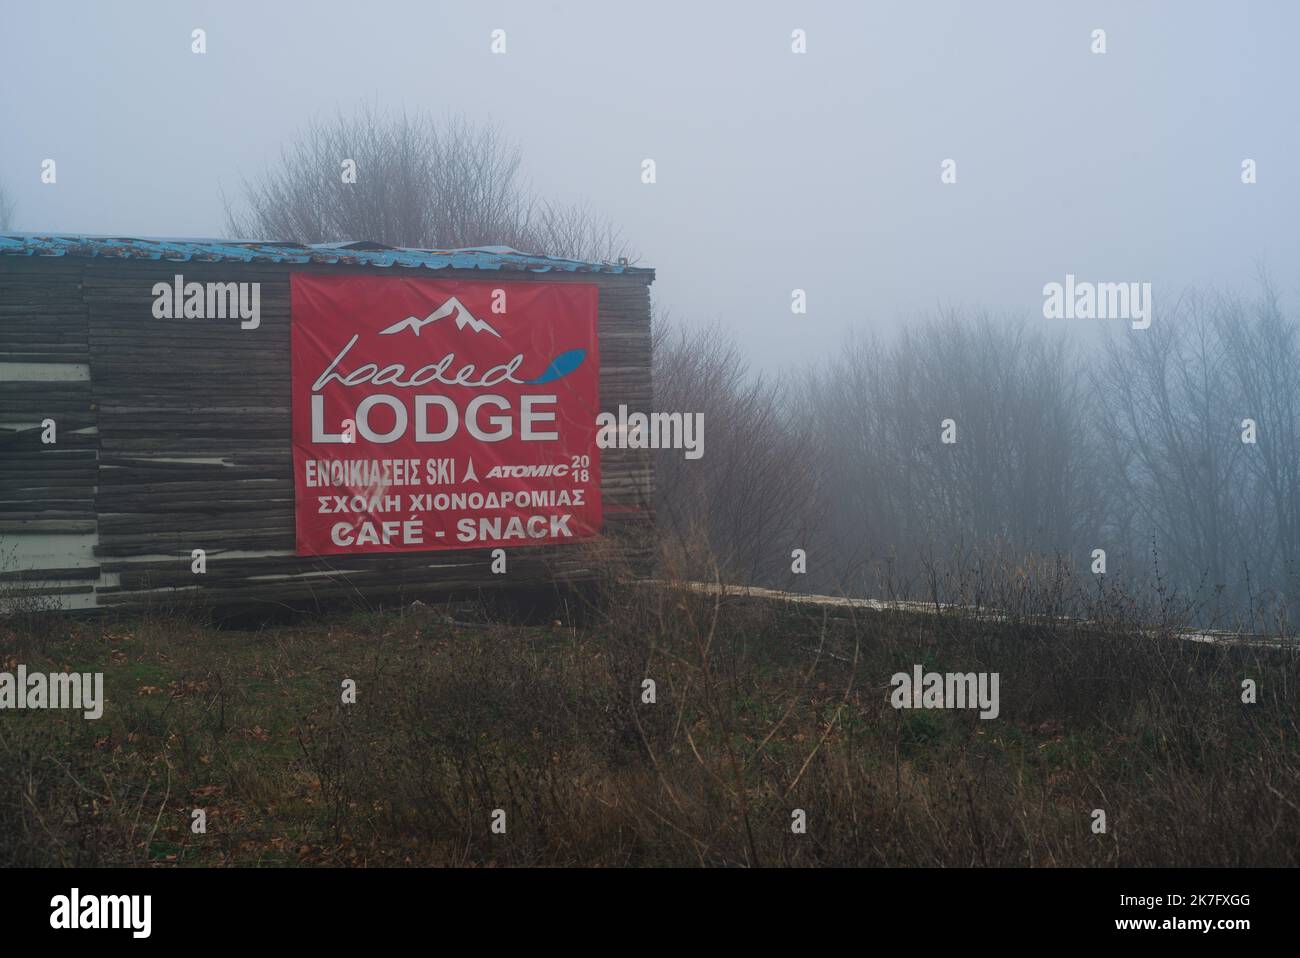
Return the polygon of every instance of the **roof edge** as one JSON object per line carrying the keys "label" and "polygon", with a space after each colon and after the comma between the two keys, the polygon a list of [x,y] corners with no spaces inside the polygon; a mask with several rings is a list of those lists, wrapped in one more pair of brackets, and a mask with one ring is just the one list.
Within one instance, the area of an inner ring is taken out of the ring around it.
{"label": "roof edge", "polygon": [[654,280],[654,269],[635,266],[622,259],[616,263],[585,261],[525,253],[502,246],[452,249],[427,249],[392,247],[369,241],[345,241],[334,243],[310,244],[264,241],[115,236],[54,232],[0,233],[0,256],[18,256],[112,258],[183,262],[220,262],[343,265],[470,270],[584,273],[639,276]]}

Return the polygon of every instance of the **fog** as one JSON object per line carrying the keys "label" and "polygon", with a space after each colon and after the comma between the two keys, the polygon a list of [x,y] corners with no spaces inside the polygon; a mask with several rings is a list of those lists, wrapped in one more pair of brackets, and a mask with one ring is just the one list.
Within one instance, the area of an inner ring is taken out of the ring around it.
{"label": "fog", "polygon": [[[1050,334],[1091,331],[1100,321],[1042,319],[1043,285],[1071,274],[1096,281],[1151,282],[1157,315],[1190,287],[1249,290],[1260,267],[1273,273],[1285,302],[1295,297],[1287,269],[1300,255],[1294,163],[1300,153],[1295,46],[1300,9],[1288,3],[704,4],[169,3],[9,5],[0,14],[0,177],[15,201],[14,229],[156,236],[221,236],[225,194],[278,161],[279,150],[309,118],[351,112],[364,102],[490,121],[524,150],[524,172],[540,195],[583,203],[618,225],[658,279],[653,291],[658,310],[688,324],[717,322],[739,334],[746,356],[772,371],[834,353],[850,328],[889,331],[950,306],[1032,318]],[[57,159],[58,183],[41,184],[40,163]],[[807,292],[807,314],[791,314],[791,290]],[[190,52],[195,27],[207,31],[207,53]],[[1242,185],[1241,163],[1257,162],[1258,183]],[[939,181],[943,160],[956,160],[956,184]],[[806,54],[791,52],[794,29],[806,30]],[[490,52],[495,29],[506,31],[506,54]],[[1106,30],[1106,53],[1091,52],[1093,30]],[[641,163],[655,160],[657,182],[641,182]]]}

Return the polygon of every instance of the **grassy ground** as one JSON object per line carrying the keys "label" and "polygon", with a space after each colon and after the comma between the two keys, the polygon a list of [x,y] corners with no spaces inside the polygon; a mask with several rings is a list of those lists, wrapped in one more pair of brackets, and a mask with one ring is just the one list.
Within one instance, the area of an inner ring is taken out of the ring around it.
{"label": "grassy ground", "polygon": [[[642,589],[617,592],[570,623],[454,625],[438,608],[338,615],[249,631],[217,628],[179,616],[0,627],[0,670],[104,671],[107,707],[99,722],[57,711],[0,711],[0,864],[5,865],[1146,865],[1280,865],[1300,861],[1300,670],[1294,653],[1215,647],[1123,631],[882,613],[826,620],[822,612]],[[890,706],[890,676],[916,663],[936,671],[999,671],[1002,714],[986,722],[970,711],[897,711]],[[1258,682],[1258,703],[1240,701],[1244,678]],[[190,830],[193,809],[207,812],[206,834]],[[344,679],[356,681],[356,704],[341,702]],[[807,833],[791,831],[793,810],[806,812]],[[1093,809],[1106,811],[1106,833],[1093,833]],[[495,809],[504,810],[505,834],[491,830]],[[645,678],[655,681],[655,703],[643,702]]]}

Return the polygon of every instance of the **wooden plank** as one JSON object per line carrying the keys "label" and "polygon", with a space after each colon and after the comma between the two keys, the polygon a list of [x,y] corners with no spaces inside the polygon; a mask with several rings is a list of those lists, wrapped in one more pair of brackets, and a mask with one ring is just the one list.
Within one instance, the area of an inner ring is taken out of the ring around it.
{"label": "wooden plank", "polygon": [[[81,454],[57,457],[38,445],[38,434],[0,430],[0,529],[7,523],[32,531],[99,533],[94,551],[121,584],[96,590],[98,601],[137,607],[194,587],[221,604],[305,602],[352,595],[383,597],[408,588],[428,593],[483,590],[592,574],[586,550],[573,546],[511,548],[511,576],[490,575],[487,549],[329,557],[294,557],[289,348],[289,275],[296,270],[315,274],[409,276],[494,282],[586,282],[599,287],[600,407],[652,411],[649,275],[491,273],[316,265],[157,262],[66,257],[37,262],[0,256],[0,356],[22,357],[17,361],[82,361],[90,366],[90,381],[31,384],[0,383],[0,416],[60,419],[60,451]],[[604,450],[601,457],[605,526],[629,560],[646,561],[645,534],[652,528],[653,460],[646,451]],[[261,327],[242,331],[237,320],[156,320],[152,315],[152,284],[179,273],[191,281],[261,282]],[[189,572],[189,549],[207,549],[209,573],[199,578]],[[73,423],[97,426],[97,434],[69,434]],[[225,556],[228,551],[267,551],[266,556]]]}

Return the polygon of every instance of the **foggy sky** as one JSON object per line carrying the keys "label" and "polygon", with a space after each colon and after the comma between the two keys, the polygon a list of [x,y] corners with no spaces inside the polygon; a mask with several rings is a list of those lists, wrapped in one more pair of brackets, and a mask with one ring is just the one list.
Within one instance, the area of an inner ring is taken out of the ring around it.
{"label": "foggy sky", "polygon": [[[1250,291],[1257,268],[1266,267],[1294,307],[1300,134],[1299,5],[1289,2],[1223,3],[499,3],[173,2],[7,4],[0,8],[0,177],[17,200],[17,229],[145,236],[221,236],[225,225],[221,194],[263,169],[307,118],[369,102],[491,119],[522,146],[529,181],[546,197],[585,201],[619,224],[658,278],[651,294],[660,309],[690,323],[719,320],[742,335],[751,356],[767,369],[829,353],[849,327],[886,331],[940,306],[977,307],[1041,319],[1042,285],[1073,273],[1084,281],[1152,281],[1157,312],[1192,284]],[[956,185],[940,184],[940,162],[951,156],[959,165]],[[58,161],[58,185],[40,184],[40,162]],[[1242,186],[1239,164],[1256,159],[1259,183]],[[791,315],[790,294],[807,289],[809,313]],[[792,29],[807,30],[808,54],[790,53]],[[507,30],[508,54],[490,53],[490,32]],[[207,30],[207,54],[190,53],[190,32]],[[639,182],[644,157],[657,163],[658,183]],[[1096,27],[1107,30],[1107,54],[1089,52]]]}

